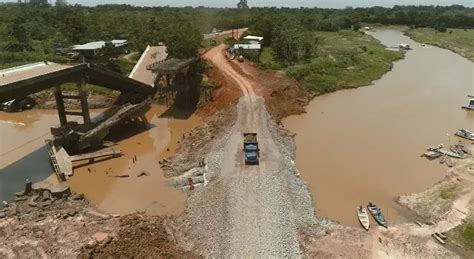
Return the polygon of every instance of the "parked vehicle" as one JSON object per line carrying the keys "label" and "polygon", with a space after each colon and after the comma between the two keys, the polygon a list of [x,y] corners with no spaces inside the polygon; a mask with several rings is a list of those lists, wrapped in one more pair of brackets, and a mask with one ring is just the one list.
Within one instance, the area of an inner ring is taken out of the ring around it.
{"label": "parked vehicle", "polygon": [[259,164],[259,148],[257,138],[257,133],[244,133],[244,142],[243,146],[244,154],[245,164]]}
{"label": "parked vehicle", "polygon": [[32,108],[36,103],[34,99],[28,96],[23,98],[19,98],[5,102],[1,104],[1,110],[8,112],[19,112],[28,109]]}

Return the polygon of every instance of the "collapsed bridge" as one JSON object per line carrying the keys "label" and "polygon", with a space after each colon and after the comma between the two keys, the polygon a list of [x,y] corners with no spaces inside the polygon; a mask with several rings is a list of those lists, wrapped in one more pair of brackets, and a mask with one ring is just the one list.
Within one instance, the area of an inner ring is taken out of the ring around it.
{"label": "collapsed bridge", "polygon": [[[144,113],[149,109],[150,97],[156,92],[151,86],[108,70],[99,67],[92,64],[83,64],[71,66],[42,62],[0,71],[0,102],[5,102],[10,100],[24,97],[53,87],[60,124],[59,128],[51,130],[57,141],[69,151],[80,151],[91,146],[99,146],[110,128],[125,118],[136,117],[144,118]],[[86,89],[86,84],[92,84],[121,92],[113,106],[95,118],[91,119],[88,105]],[[65,99],[74,99],[80,102],[81,111],[67,111],[64,104]],[[63,83],[76,83],[77,89],[77,95],[63,94],[61,87]],[[75,122],[68,122],[67,116],[81,116],[84,124],[79,124]],[[113,121],[108,120],[113,117]]]}
{"label": "collapsed bridge", "polygon": [[[0,103],[24,97],[48,89],[53,88],[60,124],[58,128],[51,128],[51,132],[54,138],[48,146],[52,161],[69,161],[68,154],[79,154],[89,148],[100,148],[109,143],[104,140],[112,127],[133,121],[141,121],[147,124],[145,114],[150,108],[151,100],[155,90],[152,86],[122,75],[99,67],[92,64],[82,64],[70,66],[51,63],[46,61],[4,70],[0,70]],[[90,117],[86,88],[86,84],[92,84],[120,92],[113,106],[93,118]],[[67,110],[63,101],[68,99],[78,100],[80,104],[80,110]],[[76,91],[74,95],[69,92],[65,94],[61,88],[63,83],[76,83]],[[57,167],[53,167],[57,174],[63,177],[69,170],[64,169],[70,166]],[[83,124],[76,121],[68,121],[68,116],[81,116]],[[113,152],[114,157],[118,152]]]}
{"label": "collapsed bridge", "polygon": [[[196,63],[197,59],[167,59],[166,46],[153,46],[146,49],[128,77],[108,70],[92,64],[64,65],[45,61],[12,68],[10,69],[0,70],[0,103],[21,98],[49,89],[53,89],[60,126],[50,129],[54,140],[47,140],[47,145],[54,170],[62,178],[72,176],[71,162],[85,151],[113,145],[114,143],[104,140],[113,127],[135,121],[148,125],[145,114],[150,108],[151,102],[155,95],[168,97],[167,99],[180,99],[179,106],[185,106],[194,102],[195,98],[191,98],[199,88],[198,80],[189,74],[190,66]],[[88,84],[104,87],[121,93],[111,107],[93,118],[90,115],[86,88]],[[80,110],[66,110],[65,100],[77,100],[80,104]],[[74,93],[64,92],[60,85],[71,83],[75,84]],[[119,155],[120,151],[113,150],[109,152],[97,152],[97,157],[101,157],[105,154],[115,156]],[[68,121],[68,116],[82,117],[82,123],[78,123],[77,120]],[[93,158],[93,153],[82,157]]]}

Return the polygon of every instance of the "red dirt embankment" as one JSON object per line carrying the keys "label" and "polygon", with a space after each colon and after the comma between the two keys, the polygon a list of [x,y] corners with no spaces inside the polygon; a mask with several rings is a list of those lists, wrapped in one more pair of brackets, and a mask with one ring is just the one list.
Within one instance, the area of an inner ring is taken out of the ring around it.
{"label": "red dirt embankment", "polygon": [[[230,62],[233,68],[241,75],[259,83],[254,90],[256,94],[264,97],[267,108],[270,114],[278,121],[287,116],[304,113],[305,109],[304,106],[312,99],[312,95],[307,91],[300,87],[296,81],[287,77],[284,71],[278,71],[262,70],[258,68],[256,64],[246,60],[242,63],[235,60]],[[232,81],[229,77],[224,76],[221,71],[212,65],[207,74],[209,79],[217,83],[219,87],[213,94],[214,101],[205,105],[198,110],[199,115],[209,116],[218,111],[228,107],[235,103],[238,98],[243,94],[237,83]],[[209,60],[211,55],[215,55],[217,51],[225,51],[226,46],[222,44],[207,52],[202,58]]]}

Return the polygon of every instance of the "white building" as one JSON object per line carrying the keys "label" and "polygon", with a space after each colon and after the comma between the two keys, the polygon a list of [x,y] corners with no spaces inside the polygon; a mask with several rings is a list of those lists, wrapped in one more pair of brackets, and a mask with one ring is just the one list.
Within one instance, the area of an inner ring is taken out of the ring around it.
{"label": "white building", "polygon": [[259,50],[261,49],[261,45],[259,44],[234,44],[233,48],[236,49],[253,50]]}
{"label": "white building", "polygon": [[250,43],[255,45],[257,44],[261,44],[264,38],[259,36],[255,36],[249,35],[247,36],[242,39],[247,40],[250,42]]}

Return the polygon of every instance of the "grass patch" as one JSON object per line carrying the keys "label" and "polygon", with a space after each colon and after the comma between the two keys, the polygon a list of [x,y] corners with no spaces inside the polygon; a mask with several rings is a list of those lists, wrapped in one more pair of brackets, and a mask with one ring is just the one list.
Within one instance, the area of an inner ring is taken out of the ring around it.
{"label": "grass patch", "polygon": [[282,69],[282,66],[275,60],[273,50],[270,48],[263,48],[259,57],[259,61],[262,67],[265,68],[274,70],[278,70]]}
{"label": "grass patch", "polygon": [[[86,89],[89,92],[91,92],[103,95],[112,97],[115,96],[113,92],[115,92],[114,91],[108,88],[98,86],[91,84],[87,84]],[[60,86],[63,91],[77,92],[77,85],[73,83],[66,83]]]}
{"label": "grass patch", "polygon": [[468,223],[470,224],[466,224],[460,235],[461,239],[465,246],[471,250],[474,250],[474,223]]}
{"label": "grass patch", "polygon": [[450,186],[442,189],[441,190],[439,194],[439,197],[445,200],[447,200],[455,197],[457,189],[457,186]]}
{"label": "grass patch", "polygon": [[317,57],[306,63],[298,64],[287,68],[288,75],[300,81],[304,87],[317,93],[322,94],[346,88],[352,88],[370,84],[374,80],[379,78],[385,73],[391,69],[393,61],[404,57],[403,52],[386,50],[384,46],[371,36],[362,33],[346,30],[348,31],[330,32],[317,32],[319,41]]}
{"label": "grass patch", "polygon": [[449,49],[465,57],[474,62],[474,29],[449,29],[445,32],[439,32],[433,29],[429,28],[416,28],[418,29],[409,30],[406,34],[416,41],[421,43],[425,43],[438,46],[444,48]]}

